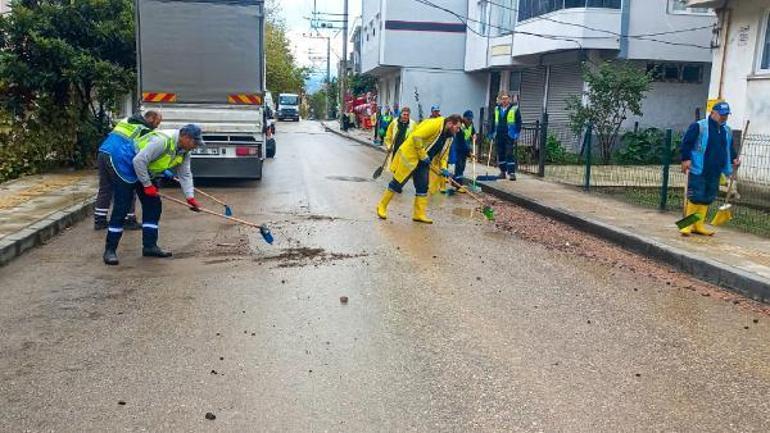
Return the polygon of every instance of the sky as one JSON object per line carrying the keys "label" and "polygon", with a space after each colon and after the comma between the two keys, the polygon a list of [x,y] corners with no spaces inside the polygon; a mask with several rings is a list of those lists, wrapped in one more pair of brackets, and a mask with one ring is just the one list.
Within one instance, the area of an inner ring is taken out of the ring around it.
{"label": "sky", "polygon": [[[312,92],[316,90],[321,81],[325,78],[326,41],[322,39],[313,39],[302,35],[314,33],[310,28],[310,21],[304,18],[310,18],[315,3],[319,12],[324,12],[342,14],[344,6],[343,0],[279,0],[280,9],[279,14],[285,19],[290,39],[293,44],[292,48],[299,65],[318,68],[318,73],[314,74],[309,83],[308,91]],[[342,39],[341,30],[321,30],[321,36],[332,36],[331,47],[331,75],[336,77],[336,66],[341,57],[342,47]],[[348,10],[349,16],[349,33],[354,28],[361,13],[362,0],[349,0]],[[324,59],[314,64],[310,59],[309,49],[313,56],[318,56]],[[348,53],[353,49],[348,40]],[[333,19],[342,19],[339,16],[335,17],[329,16]],[[340,27],[341,23],[333,23]]]}

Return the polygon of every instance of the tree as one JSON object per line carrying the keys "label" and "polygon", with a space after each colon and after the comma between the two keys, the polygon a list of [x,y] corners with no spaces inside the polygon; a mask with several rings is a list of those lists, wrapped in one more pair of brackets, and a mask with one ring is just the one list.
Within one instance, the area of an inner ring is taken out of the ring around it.
{"label": "tree", "polygon": [[135,52],[133,6],[133,0],[15,0],[10,13],[0,17],[0,108],[15,122],[12,134],[4,140],[14,141],[15,145],[36,147],[23,156],[23,163],[34,167],[54,161],[71,163],[77,166],[85,165],[95,154],[95,149],[110,125],[109,113],[116,111],[119,103],[135,86]]}
{"label": "tree", "polygon": [[368,92],[372,92],[376,91],[377,79],[373,76],[366,74],[351,73],[348,78],[349,86],[352,95],[359,95],[364,94]]}
{"label": "tree", "polygon": [[577,134],[581,134],[587,123],[591,123],[599,141],[602,160],[606,165],[610,162],[613,145],[617,139],[622,124],[629,114],[642,116],[641,104],[651,86],[652,76],[629,63],[605,62],[593,69],[584,65],[583,78],[588,85],[587,104],[583,104],[582,98],[578,96],[572,96],[567,99],[567,108],[569,115],[571,129]]}
{"label": "tree", "polygon": [[285,23],[278,13],[279,5],[277,1],[269,0],[266,6],[265,41],[266,63],[266,77],[267,87],[273,94],[286,93],[300,93],[303,88],[308,73],[307,69],[298,66],[290,48],[290,42],[287,35]]}

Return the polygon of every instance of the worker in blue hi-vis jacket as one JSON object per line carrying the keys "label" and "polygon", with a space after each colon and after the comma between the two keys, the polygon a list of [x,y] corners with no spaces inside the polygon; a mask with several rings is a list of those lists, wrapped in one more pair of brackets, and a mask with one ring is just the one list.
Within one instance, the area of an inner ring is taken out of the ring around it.
{"label": "worker in blue hi-vis jacket", "polygon": [[732,176],[741,162],[733,145],[732,131],[726,124],[728,118],[731,113],[728,102],[720,102],[715,104],[708,118],[700,120],[691,124],[683,138],[681,149],[681,169],[687,176],[688,187],[686,201],[686,215],[697,213],[704,217],[692,225],[679,230],[683,236],[687,236],[693,233],[710,236],[715,232],[705,227],[704,221],[707,215],[709,206],[716,198],[721,175]]}
{"label": "worker in blue hi-vis jacket", "polygon": [[500,172],[499,179],[505,179],[516,180],[516,171],[517,167],[516,154],[516,145],[522,126],[522,120],[520,112],[517,105],[513,107],[510,103],[510,97],[504,93],[500,97],[500,103],[494,110],[493,122],[490,131],[489,136],[490,140],[494,139]]}
{"label": "worker in blue hi-vis jacket", "polygon": [[[468,157],[472,154],[473,142],[476,132],[473,123],[473,112],[467,109],[463,114],[462,119],[462,123],[459,131],[454,136],[449,158],[449,164],[454,164],[454,173],[453,178],[457,184],[462,185],[465,183],[464,173]],[[458,192],[465,192],[463,188],[456,187]]]}

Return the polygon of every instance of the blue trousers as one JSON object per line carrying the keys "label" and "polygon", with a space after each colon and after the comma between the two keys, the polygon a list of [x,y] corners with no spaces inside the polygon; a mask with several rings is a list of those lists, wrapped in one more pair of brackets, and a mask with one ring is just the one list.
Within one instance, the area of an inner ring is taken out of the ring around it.
{"label": "blue trousers", "polygon": [[715,200],[718,192],[721,173],[711,174],[710,173],[706,173],[699,175],[689,174],[687,199],[692,203],[702,205],[709,205]]}
{"label": "blue trousers", "polygon": [[515,147],[517,143],[509,137],[507,133],[498,133],[495,136],[495,144],[500,171],[505,173],[506,172],[510,174],[515,174],[517,166]]}
{"label": "blue trousers", "polygon": [[[109,222],[106,243],[106,249],[117,249],[123,233],[123,228],[126,215],[129,211],[134,194],[139,198],[142,208],[143,247],[148,248],[157,245],[158,235],[158,226],[162,211],[162,203],[160,197],[150,197],[146,195],[140,183],[126,183],[118,176],[112,176],[113,182],[113,207]],[[109,169],[115,171],[110,165]]]}
{"label": "blue trousers", "polygon": [[429,175],[430,169],[429,165],[419,162],[415,170],[400,184],[394,177],[389,184],[388,187],[391,191],[401,194],[403,191],[403,187],[409,180],[411,177],[416,191],[416,196],[427,196],[429,187]]}
{"label": "blue trousers", "polygon": [[466,167],[467,159],[467,155],[463,154],[458,156],[455,165],[454,180],[459,183],[463,185],[464,173]]}

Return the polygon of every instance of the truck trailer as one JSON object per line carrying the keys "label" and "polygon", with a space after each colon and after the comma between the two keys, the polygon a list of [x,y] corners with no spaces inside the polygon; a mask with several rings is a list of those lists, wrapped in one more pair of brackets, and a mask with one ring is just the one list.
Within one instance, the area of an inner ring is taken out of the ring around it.
{"label": "truck trailer", "polygon": [[266,154],[263,126],[265,82],[264,25],[264,0],[136,0],[136,14],[138,85],[142,111],[157,110],[164,116],[160,129],[175,129],[189,123],[200,124],[206,145],[194,151],[191,161],[193,173],[196,178],[218,178],[261,179],[264,158]]}

